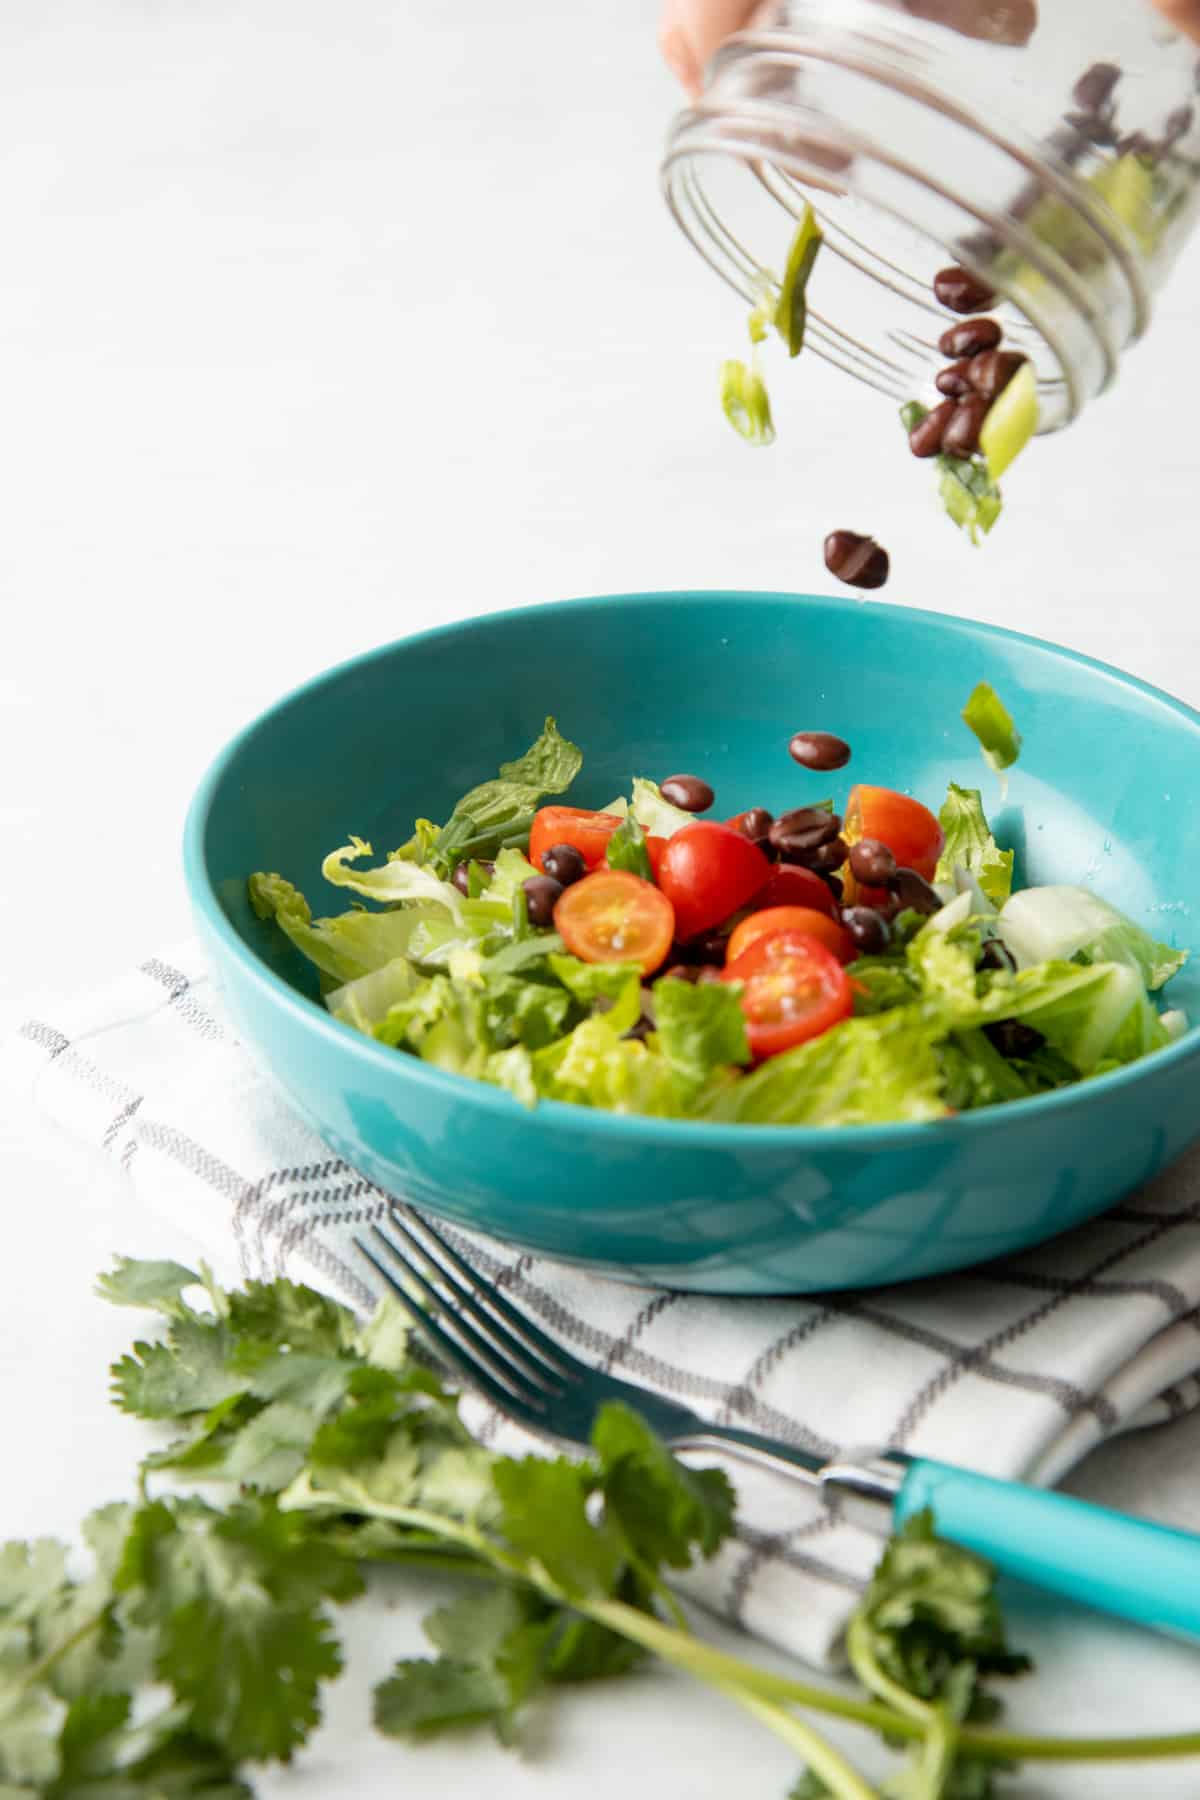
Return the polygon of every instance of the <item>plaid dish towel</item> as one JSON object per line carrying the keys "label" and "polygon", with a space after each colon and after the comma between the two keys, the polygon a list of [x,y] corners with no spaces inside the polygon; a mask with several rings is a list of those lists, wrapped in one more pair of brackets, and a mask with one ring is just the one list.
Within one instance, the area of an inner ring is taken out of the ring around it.
{"label": "plaid dish towel", "polygon": [[[702,1414],[806,1445],[820,1453],[884,1442],[1002,1476],[1051,1483],[1105,1436],[1175,1418],[1200,1402],[1200,1157],[1193,1153],[1128,1202],[1067,1236],[1004,1262],[919,1284],[819,1298],[713,1299],[623,1285],[455,1231],[454,1244],[549,1331],[586,1359],[685,1401]],[[313,1136],[233,1037],[195,944],[186,944],[90,994],[42,1007],[5,1046],[4,1072],[18,1099],[114,1161],[180,1233],[180,1256],[203,1253],[224,1277],[291,1274],[366,1310],[375,1296],[351,1234],[384,1209],[385,1196]],[[801,1485],[730,1468],[739,1485],[739,1536],[686,1581],[693,1596],[750,1631],[816,1664],[836,1659],[840,1632],[879,1551],[878,1541],[833,1518]],[[470,1401],[469,1422],[485,1440],[503,1449],[532,1447],[481,1402]]]}

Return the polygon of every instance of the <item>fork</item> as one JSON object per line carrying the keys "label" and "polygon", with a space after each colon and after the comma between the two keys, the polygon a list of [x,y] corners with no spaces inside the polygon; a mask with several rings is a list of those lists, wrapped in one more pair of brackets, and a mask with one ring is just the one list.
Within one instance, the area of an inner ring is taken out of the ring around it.
{"label": "fork", "polygon": [[588,1446],[596,1414],[607,1403],[619,1402],[637,1412],[674,1453],[728,1456],[737,1462],[801,1481],[842,1517],[884,1538],[925,1506],[933,1509],[939,1533],[983,1554],[1009,1573],[1045,1589],[1156,1629],[1200,1637],[1200,1537],[1060,1494],[987,1476],[890,1448],[868,1449],[829,1461],[802,1447],[730,1425],[711,1423],[673,1400],[583,1363],[486,1282],[423,1217],[393,1201],[387,1227],[372,1224],[370,1242],[357,1236],[355,1245],[450,1370],[517,1425],[571,1448]]}

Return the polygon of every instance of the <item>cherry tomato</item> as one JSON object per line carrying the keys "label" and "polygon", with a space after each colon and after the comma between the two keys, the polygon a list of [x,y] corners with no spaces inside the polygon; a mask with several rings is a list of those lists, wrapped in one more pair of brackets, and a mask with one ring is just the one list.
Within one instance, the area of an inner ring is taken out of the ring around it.
{"label": "cherry tomato", "polygon": [[548,806],[538,810],[534,817],[530,837],[529,860],[537,870],[542,871],[542,855],[557,844],[570,844],[579,851],[590,870],[603,864],[609,840],[623,821],[619,815],[564,806]]}
{"label": "cherry tomato", "polygon": [[626,871],[602,869],[588,875],[565,889],[554,908],[554,924],[569,951],[584,962],[636,962],[646,975],[658,968],[669,953],[675,932],[675,916],[670,902],[654,884]]}
{"label": "cherry tomato", "polygon": [[733,962],[762,937],[780,931],[796,931],[812,937],[827,947],[843,965],[856,959],[858,950],[850,934],[839,922],[823,912],[801,906],[784,905],[752,912],[736,926],[730,937],[727,950],[727,962]]}
{"label": "cherry tomato", "polygon": [[742,982],[741,1006],[745,1017],[750,1050],[759,1060],[813,1039],[852,1014],[852,993],[849,978],[833,953],[813,937],[800,932],[788,931],[763,936],[724,970],[723,980]]}
{"label": "cherry tomato", "polygon": [[[859,784],[851,792],[846,810],[843,836],[849,845],[864,837],[877,838],[891,849],[899,865],[913,869],[928,881],[932,881],[944,842],[942,830],[935,815],[913,798],[888,789]],[[856,882],[847,864],[843,872],[846,903],[879,904],[887,900],[886,890],[864,887]]]}
{"label": "cherry tomato", "polygon": [[819,911],[833,918],[835,904],[832,892],[825,882],[814,872],[794,865],[780,864],[775,866],[765,886],[754,898],[753,905],[756,910],[784,906],[797,906]]}
{"label": "cherry tomato", "polygon": [[680,829],[667,842],[658,872],[659,885],[674,907],[678,938],[683,942],[715,927],[749,902],[766,883],[771,873],[771,865],[758,847],[729,826],[715,821],[699,821]]}
{"label": "cherry tomato", "polygon": [[648,855],[654,879],[658,881],[664,853],[669,842],[668,838],[657,836],[646,836],[645,845]]}

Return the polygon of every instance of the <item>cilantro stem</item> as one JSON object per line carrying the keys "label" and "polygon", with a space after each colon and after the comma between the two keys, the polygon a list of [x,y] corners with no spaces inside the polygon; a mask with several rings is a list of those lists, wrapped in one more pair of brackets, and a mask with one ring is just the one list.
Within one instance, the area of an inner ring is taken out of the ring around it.
{"label": "cilantro stem", "polygon": [[36,1662],[30,1666],[18,1684],[18,1691],[35,1686],[40,1683],[54,1666],[103,1624],[105,1614],[103,1609],[87,1620],[59,1644],[50,1649]]}
{"label": "cilantro stem", "polygon": [[958,1736],[957,1724],[944,1709],[924,1702],[890,1678],[878,1663],[871,1646],[870,1632],[861,1616],[852,1620],[847,1633],[847,1652],[854,1672],[867,1690],[922,1727],[924,1739],[918,1758],[917,1770],[921,1783],[921,1792],[936,1800],[942,1793],[953,1767]]}
{"label": "cilantro stem", "polygon": [[[926,1738],[925,1725],[880,1701],[865,1701],[779,1675],[721,1651],[619,1600],[592,1600],[563,1592],[536,1564],[514,1556],[482,1532],[445,1515],[411,1507],[389,1506],[372,1498],[365,1488],[351,1497],[344,1476],[336,1493],[322,1493],[305,1473],[289,1490],[285,1509],[342,1512],[348,1510],[429,1532],[473,1551],[484,1562],[659,1654],[664,1659],[728,1690],[734,1687],[759,1701],[791,1703],[852,1721],[866,1728],[914,1741]],[[1200,1732],[1129,1737],[1043,1737],[969,1726],[961,1728],[957,1739],[960,1751],[988,1761],[1134,1761],[1200,1756]],[[922,1704],[904,1690],[905,1702]]]}

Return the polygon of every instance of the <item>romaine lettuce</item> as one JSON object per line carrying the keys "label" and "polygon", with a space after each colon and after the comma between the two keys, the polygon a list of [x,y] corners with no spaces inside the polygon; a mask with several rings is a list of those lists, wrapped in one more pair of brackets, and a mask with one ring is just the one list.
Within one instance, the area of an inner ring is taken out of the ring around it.
{"label": "romaine lettuce", "polygon": [[992,834],[983,808],[980,790],[962,787],[952,781],[938,818],[946,841],[934,875],[937,882],[952,882],[958,869],[974,877],[988,900],[998,907],[1003,905],[1011,893],[1014,857],[1012,851],[999,851]]}
{"label": "romaine lettuce", "polygon": [[1184,964],[1188,954],[1156,941],[1142,928],[1087,888],[1066,885],[1028,888],[1011,897],[1000,912],[997,930],[1021,969],[1049,961],[1077,958],[1092,963],[1122,963],[1135,970],[1145,986],[1153,991],[1163,986]]}

